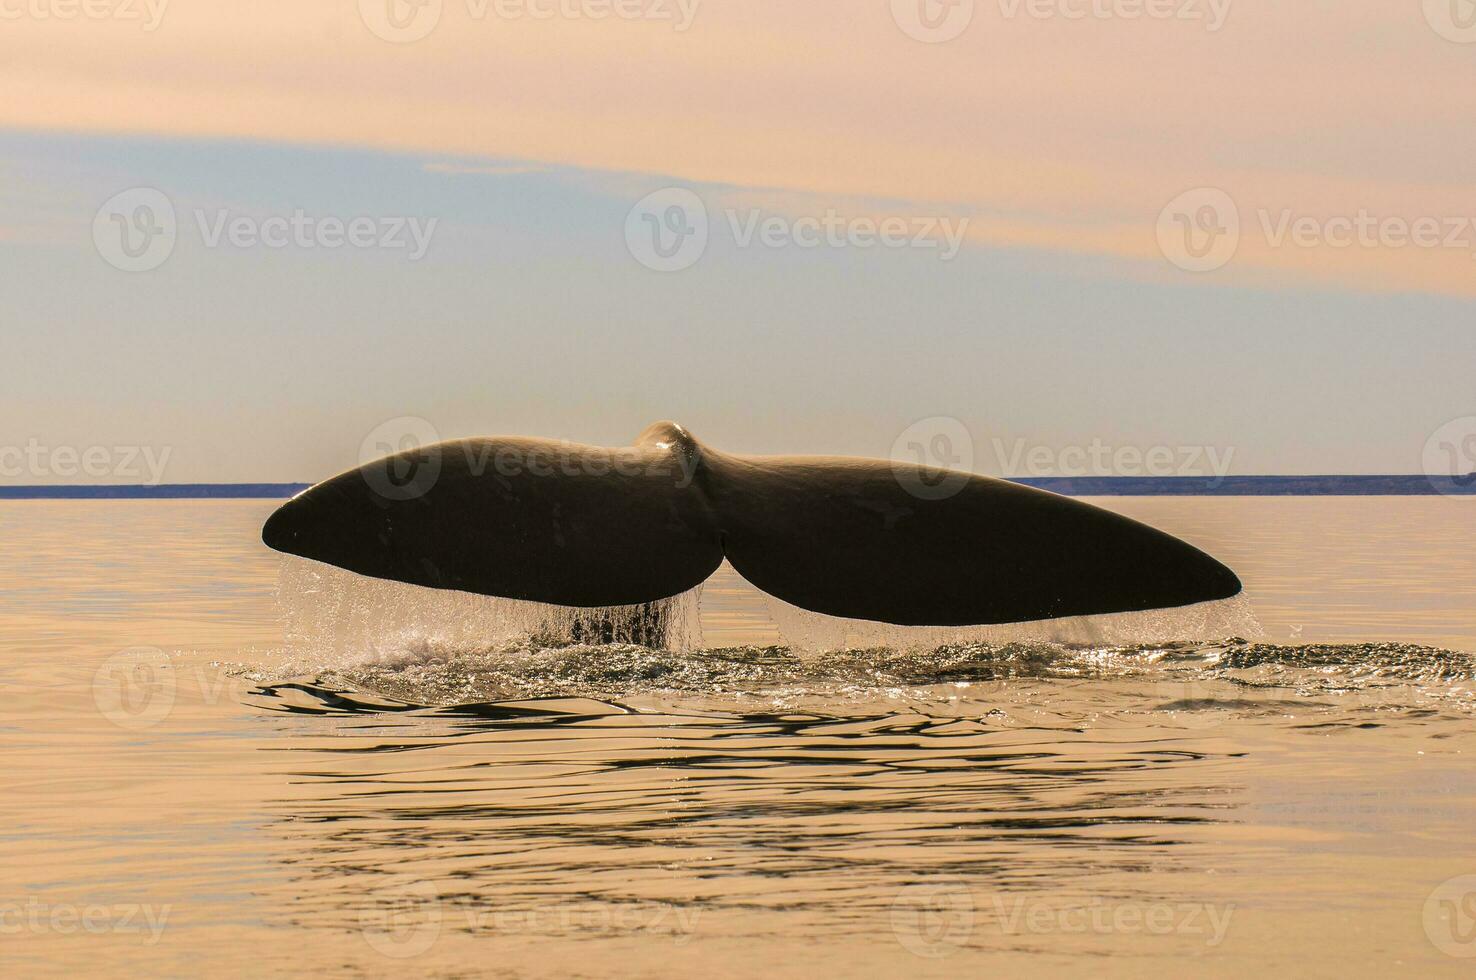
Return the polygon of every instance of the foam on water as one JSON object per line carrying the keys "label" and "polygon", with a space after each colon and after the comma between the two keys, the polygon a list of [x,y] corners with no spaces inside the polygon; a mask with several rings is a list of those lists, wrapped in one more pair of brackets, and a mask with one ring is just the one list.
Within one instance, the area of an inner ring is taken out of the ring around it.
{"label": "foam on water", "polygon": [[1357,644],[1318,648],[1183,642],[1174,644],[1113,647],[1030,643],[949,645],[904,651],[884,647],[804,655],[783,647],[745,647],[676,653],[627,644],[546,646],[530,643],[464,648],[422,644],[389,658],[359,657],[293,660],[272,669],[242,668],[237,671],[265,684],[301,677],[325,678],[413,704],[436,705],[542,697],[622,698],[648,693],[864,699],[897,692],[918,700],[948,699],[971,685],[1003,681],[1056,680],[1121,682],[1178,701],[1226,700],[1267,704],[1279,697],[1312,698],[1359,696],[1361,703],[1405,707],[1430,698],[1476,707],[1476,658],[1463,653],[1391,644]]}
{"label": "foam on water", "polygon": [[[308,655],[387,662],[414,657],[420,649],[479,649],[521,641],[559,644],[629,621],[642,609],[655,609],[663,625],[663,647],[680,651],[700,646],[700,587],[645,607],[635,606],[581,609],[422,587],[362,576],[310,560],[284,556],[280,566],[278,594],[289,646]],[[618,627],[613,640],[633,638],[620,636]]]}
{"label": "foam on water", "polygon": [[268,685],[299,679],[376,693],[402,705],[449,705],[526,698],[619,698],[655,693],[727,698],[871,700],[899,695],[925,701],[948,700],[969,685],[1010,680],[1103,680],[1177,706],[1279,710],[1285,699],[1341,698],[1401,707],[1438,701],[1468,708],[1475,704],[1476,658],[1468,654],[1396,643],[1280,647],[1247,641],[1260,632],[1246,598],[1180,609],[1050,622],[958,629],[904,628],[821,616],[766,598],[787,645],[703,648],[700,588],[660,603],[665,644],[580,642],[597,625],[630,613],[632,609],[581,610],[435,590],[370,579],[297,558],[283,562],[280,593],[289,642],[287,659],[273,669],[240,666],[236,671]]}
{"label": "foam on water", "polygon": [[[341,655],[358,653],[380,658],[427,646],[473,649],[527,640],[556,644],[578,641],[603,625],[629,618],[641,606],[582,609],[427,588],[362,576],[311,560],[283,557],[277,595],[287,622],[287,638],[294,648]],[[1184,638],[1261,637],[1262,631],[1245,596],[1180,608],[991,626],[959,627],[911,627],[835,617],[806,610],[759,592],[786,645],[795,651],[820,652],[862,648],[920,649],[947,645],[1028,642],[1087,644],[1161,643]],[[675,651],[702,649],[702,585],[684,594],[649,605],[660,612],[665,634],[655,642],[646,637],[613,636]]]}
{"label": "foam on water", "polygon": [[789,647],[800,650],[829,651],[862,648],[916,649],[948,645],[1017,643],[1098,644],[1162,643],[1190,637],[1210,638],[1257,637],[1264,635],[1244,594],[1233,598],[1178,608],[989,626],[949,627],[910,627],[834,617],[802,609],[770,595],[763,596],[769,611]]}

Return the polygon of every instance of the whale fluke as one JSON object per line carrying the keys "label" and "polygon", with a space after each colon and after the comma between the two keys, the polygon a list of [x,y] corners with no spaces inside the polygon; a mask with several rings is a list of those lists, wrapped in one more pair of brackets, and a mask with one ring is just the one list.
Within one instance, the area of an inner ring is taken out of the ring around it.
{"label": "whale fluke", "polygon": [[708,578],[725,557],[753,585],[798,607],[837,616],[914,626],[986,625],[1183,606],[1237,595],[1242,584],[1226,566],[1190,545],[1151,527],[1085,503],[1010,482],[887,461],[834,457],[751,457],[717,453],[671,422],[649,427],[631,448],[611,449],[527,438],[471,439],[406,450],[320,483],[284,504],[265,522],[263,541],[275,549],[367,575],[424,586],[577,607],[639,605],[678,595]]}

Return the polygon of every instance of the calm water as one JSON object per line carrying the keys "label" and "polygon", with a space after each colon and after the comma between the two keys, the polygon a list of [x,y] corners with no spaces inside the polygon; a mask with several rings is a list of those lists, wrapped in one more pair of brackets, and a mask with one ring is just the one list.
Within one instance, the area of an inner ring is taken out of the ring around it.
{"label": "calm water", "polygon": [[689,651],[539,646],[508,632],[505,607],[354,583],[303,563],[282,568],[255,536],[271,502],[4,502],[0,704],[0,955],[10,976],[65,973],[409,975],[957,975],[995,970],[1140,976],[1148,972],[1468,975],[1476,961],[1476,672],[1476,569],[1471,502],[1444,498],[1120,498],[1097,501],[1186,537],[1238,569],[1250,603],[1133,619],[920,639],[815,619],[767,602],[726,570],[687,604]]}

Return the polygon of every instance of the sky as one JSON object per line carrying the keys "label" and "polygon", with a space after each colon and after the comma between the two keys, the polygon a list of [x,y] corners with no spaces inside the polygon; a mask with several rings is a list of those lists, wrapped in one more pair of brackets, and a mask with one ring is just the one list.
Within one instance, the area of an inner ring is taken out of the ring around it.
{"label": "sky", "polygon": [[1476,456],[1476,6],[1468,0],[704,0],[258,0],[0,0],[0,476],[0,483],[316,481],[350,466],[400,428],[447,438],[503,432],[622,446],[655,419],[677,419],[710,444],[734,452],[904,455],[915,445],[982,473],[1030,475],[1139,474],[1151,449],[1168,473],[1419,473],[1437,444]]}

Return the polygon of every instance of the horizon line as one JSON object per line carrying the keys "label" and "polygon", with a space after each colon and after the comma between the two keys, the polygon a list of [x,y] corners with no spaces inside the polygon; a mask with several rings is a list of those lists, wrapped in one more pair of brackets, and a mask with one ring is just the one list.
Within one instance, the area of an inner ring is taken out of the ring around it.
{"label": "horizon line", "polygon": [[[1261,474],[1218,477],[1210,476],[1092,476],[992,477],[1068,496],[1417,496],[1476,495],[1476,474],[1466,477],[1418,474],[1352,474],[1296,475]],[[0,485],[0,500],[70,499],[288,499],[315,484],[260,482],[256,483],[229,483]]]}

